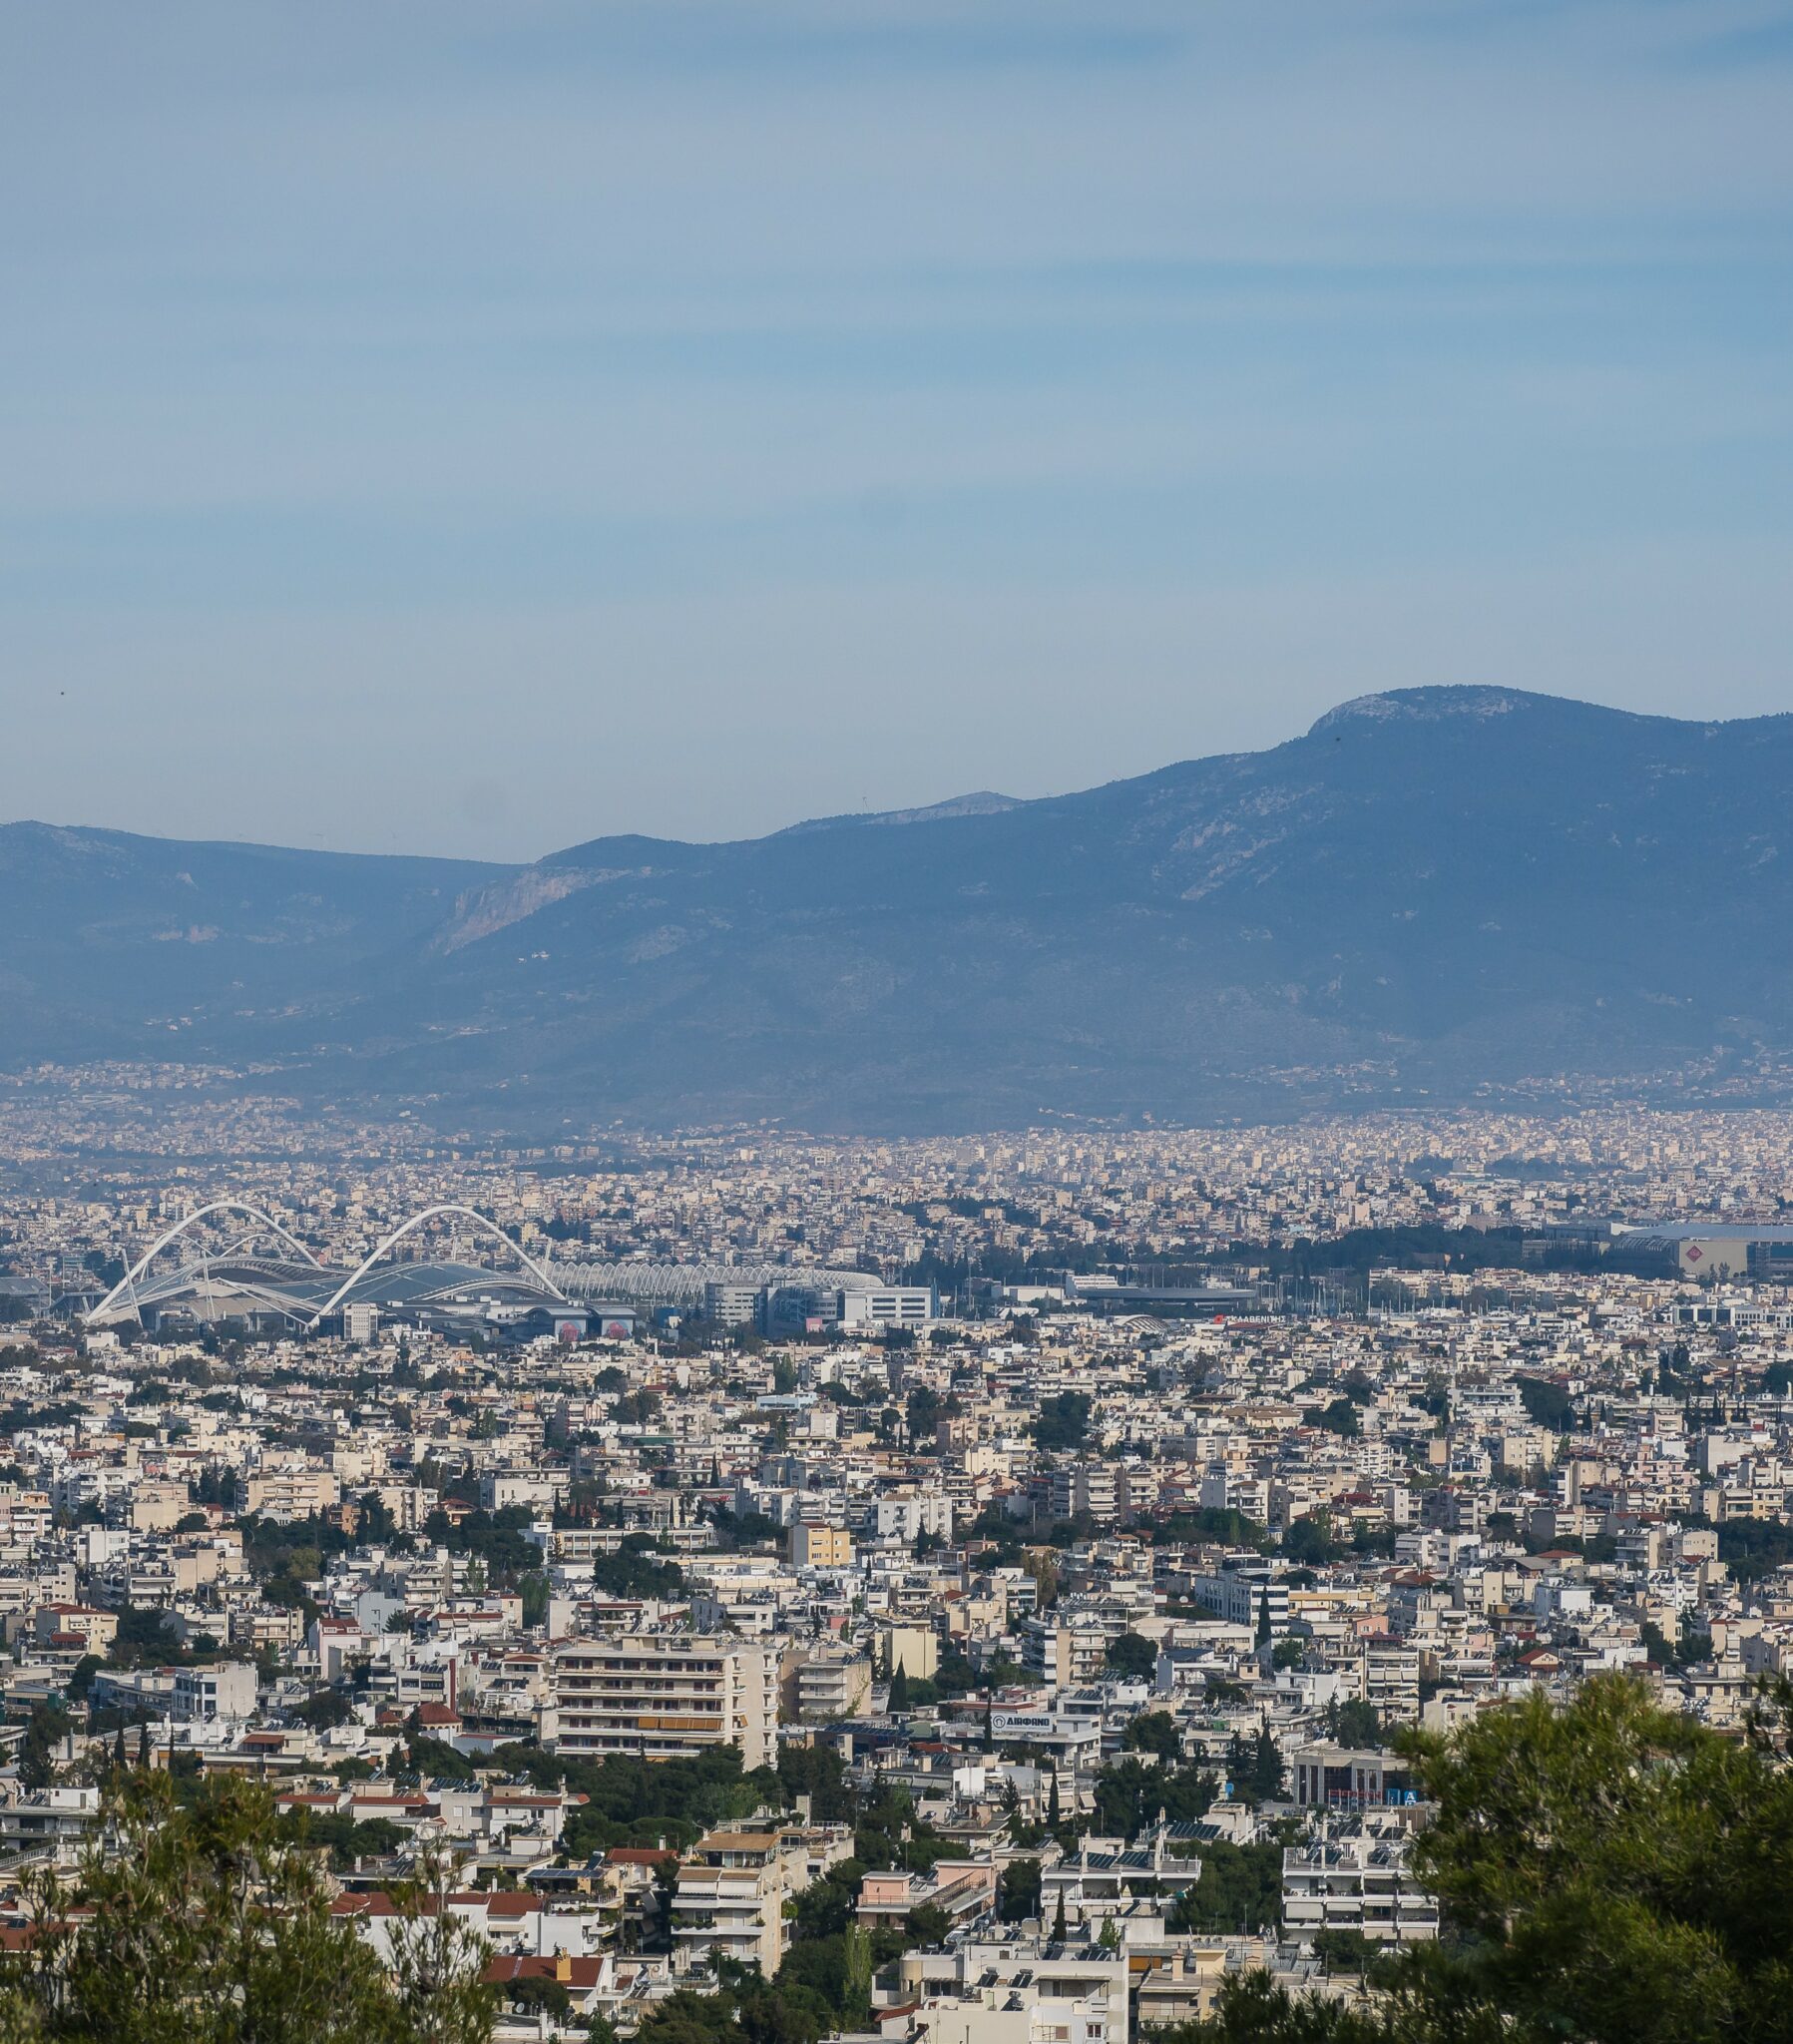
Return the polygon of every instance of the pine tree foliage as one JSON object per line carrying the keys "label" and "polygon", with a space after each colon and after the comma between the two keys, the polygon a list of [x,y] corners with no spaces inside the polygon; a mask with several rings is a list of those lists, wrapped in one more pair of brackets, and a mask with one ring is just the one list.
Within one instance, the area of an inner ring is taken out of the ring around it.
{"label": "pine tree foliage", "polygon": [[400,1892],[392,1975],[332,1907],[317,1857],[283,1831],[267,1788],[233,1780],[208,1787],[193,1803],[178,1803],[167,1776],[137,1772],[109,1786],[100,1821],[72,1883],[47,1872],[30,1877],[32,1926],[0,1976],[0,2044],[488,2044],[496,2001],[481,1980],[486,1948],[419,1889]]}
{"label": "pine tree foliage", "polygon": [[1793,1695],[1785,1684],[1743,1740],[1661,1709],[1645,1682],[1613,1675],[1590,1681],[1561,1709],[1542,1694],[1482,1716],[1450,1737],[1407,1740],[1420,1785],[1437,1809],[1415,1848],[1418,1871],[1442,1902],[1443,1937],[1385,1965],[1377,1998],[1360,2009],[1284,1993],[1260,1973],[1227,1985],[1209,2023],[1184,2026],[1191,2044],[1793,2044],[1793,1778],[1783,1754]]}

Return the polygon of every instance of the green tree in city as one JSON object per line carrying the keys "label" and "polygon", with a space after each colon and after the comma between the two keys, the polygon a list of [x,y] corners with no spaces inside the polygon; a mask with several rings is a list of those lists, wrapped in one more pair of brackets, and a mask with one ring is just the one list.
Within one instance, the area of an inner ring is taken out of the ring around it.
{"label": "green tree in city", "polygon": [[917,1945],[936,1946],[943,1944],[952,1924],[946,1910],[934,1903],[923,1903],[907,1911],[904,1926],[908,1939]]}
{"label": "green tree in city", "polygon": [[1140,1680],[1150,1679],[1155,1672],[1157,1661],[1157,1650],[1152,1643],[1136,1633],[1126,1632],[1109,1643],[1105,1653],[1105,1664],[1114,1674]]}
{"label": "green tree in city", "polygon": [[1202,1872],[1197,1882],[1183,1891],[1169,1912],[1166,1927],[1176,1933],[1197,1932],[1252,1933],[1275,1926],[1280,1918],[1282,1843],[1268,1840],[1243,1846],[1220,1838],[1200,1846]]}
{"label": "green tree in city", "polygon": [[347,1920],[332,1915],[330,1893],[313,1856],[283,1834],[266,1788],[232,1780],[207,1786],[184,1805],[167,1775],[138,1772],[112,1785],[73,1883],[47,1871],[30,1877],[32,1923],[20,1952],[0,1977],[0,2040],[46,2044],[487,2044],[493,1999],[480,1982],[485,1947],[452,1918],[440,1929],[415,1893],[400,1893],[391,1977]]}
{"label": "green tree in city", "polygon": [[550,1585],[547,1577],[542,1571],[530,1571],[521,1576],[518,1583],[524,1626],[532,1628],[540,1627],[547,1622],[550,1600]]}
{"label": "green tree in city", "polygon": [[1010,1861],[1005,1868],[999,1885],[998,1914],[1005,1923],[1031,1920],[1040,1914],[1042,1893],[1042,1869],[1040,1860],[1032,1857],[1022,1857]]}
{"label": "green tree in city", "polygon": [[1093,1401],[1088,1394],[1068,1391],[1041,1399],[1034,1429],[1037,1444],[1044,1450],[1074,1451],[1082,1445],[1086,1437]]}
{"label": "green tree in city", "polygon": [[506,1984],[503,1995],[513,2011],[525,2017],[544,2011],[556,2025],[569,2021],[573,2012],[571,1995],[567,1987],[557,1980],[541,1975],[526,1975]]}
{"label": "green tree in city", "polygon": [[1129,1841],[1155,1822],[1160,1813],[1171,1822],[1194,1822],[1206,1813],[1218,1788],[1212,1775],[1199,1765],[1173,1768],[1167,1765],[1148,1765],[1130,1754],[1099,1772],[1093,1786],[1096,1824],[1104,1835],[1120,1835]]}
{"label": "green tree in city", "polygon": [[1324,1407],[1308,1408],[1303,1414],[1304,1424],[1321,1428],[1349,1438],[1357,1438],[1361,1432],[1357,1407],[1348,1397],[1339,1397]]}
{"label": "green tree in city", "polygon": [[20,1760],[20,1781],[27,1789],[39,1791],[49,1787],[55,1779],[54,1748],[70,1735],[72,1724],[66,1713],[51,1705],[39,1703],[33,1706],[27,1725]]}
{"label": "green tree in city", "polygon": [[1212,2022],[1192,2034],[1224,2044],[1780,2044],[1793,2035],[1793,1966],[1788,1895],[1793,1894],[1793,1779],[1779,1754],[1793,1693],[1779,1685],[1773,1714],[1737,1740],[1660,1707],[1642,1681],[1609,1675],[1589,1681],[1561,1709],[1542,1694],[1478,1717],[1451,1736],[1405,1740],[1421,1790],[1437,1807],[1416,1845],[1416,1871],[1442,1903],[1444,1935],[1436,1946],[1411,1950],[1377,1968],[1383,1999],[1357,2011],[1286,1993],[1258,1974],[1225,1987]]}
{"label": "green tree in city", "polygon": [[1328,1707],[1328,1729],[1332,1737],[1345,1746],[1362,1749],[1379,1747],[1383,1742],[1383,1730],[1379,1714],[1374,1706],[1362,1700],[1355,1699]]}
{"label": "green tree in city", "polygon": [[1154,1754],[1165,1760],[1175,1760],[1180,1756],[1181,1744],[1174,1717],[1167,1710],[1140,1714],[1126,1726],[1122,1739],[1123,1749]]}
{"label": "green tree in city", "polygon": [[1284,1768],[1276,1741],[1268,1729],[1260,1729],[1253,1744],[1249,1782],[1252,1798],[1257,1801],[1278,1799],[1284,1792]]}
{"label": "green tree in city", "polygon": [[1293,1521],[1283,1533],[1282,1547],[1285,1557],[1293,1563],[1317,1568],[1330,1565],[1342,1557],[1344,1549],[1332,1539],[1330,1514],[1320,1511]]}

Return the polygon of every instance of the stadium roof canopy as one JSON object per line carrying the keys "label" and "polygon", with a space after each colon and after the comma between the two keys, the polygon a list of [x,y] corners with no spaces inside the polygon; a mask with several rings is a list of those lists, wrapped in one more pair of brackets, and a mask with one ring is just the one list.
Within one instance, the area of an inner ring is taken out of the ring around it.
{"label": "stadium roof canopy", "polygon": [[[700,1310],[711,1285],[754,1289],[859,1290],[880,1288],[880,1278],[853,1270],[770,1264],[668,1265],[640,1261],[537,1264],[486,1216],[460,1206],[429,1207],[393,1229],[355,1269],[327,1266],[265,1210],[235,1201],[218,1201],[193,1212],[153,1243],[86,1318],[91,1326],[182,1309],[203,1318],[277,1317],[304,1328],[358,1304],[372,1305],[384,1314],[471,1306],[528,1307],[549,1303],[615,1301]],[[466,1260],[458,1238],[467,1232],[490,1236],[517,1268],[495,1270]],[[416,1255],[420,1233],[427,1225],[454,1230],[448,1256]],[[391,1256],[402,1245],[408,1249],[403,1261]]]}
{"label": "stadium roof canopy", "polygon": [[[530,1306],[566,1302],[561,1287],[488,1218],[471,1209],[449,1206],[425,1209],[386,1235],[357,1268],[325,1266],[284,1227],[256,1207],[224,1200],[194,1211],[153,1243],[85,1319],[93,1326],[179,1308],[206,1318],[275,1316],[305,1327],[360,1303],[386,1311],[478,1305]],[[456,1255],[388,1261],[392,1252],[431,1223],[467,1226],[495,1238],[521,1268],[496,1271]],[[232,1238],[216,1249],[196,1232],[204,1225]],[[181,1246],[180,1262],[158,1266],[163,1253]]]}
{"label": "stadium roof canopy", "polygon": [[111,1311],[90,1313],[89,1323],[186,1308],[207,1319],[278,1314],[300,1325],[365,1302],[388,1314],[408,1308],[481,1303],[529,1306],[556,1302],[559,1295],[523,1272],[505,1272],[463,1262],[426,1259],[382,1265],[361,1276],[337,1296],[350,1272],[254,1256],[194,1259],[150,1273]]}

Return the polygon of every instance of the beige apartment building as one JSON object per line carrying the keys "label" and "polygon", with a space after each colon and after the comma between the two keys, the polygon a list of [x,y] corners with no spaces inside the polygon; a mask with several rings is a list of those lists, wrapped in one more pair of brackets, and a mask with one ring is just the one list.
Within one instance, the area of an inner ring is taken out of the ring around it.
{"label": "beige apartment building", "polygon": [[778,1651],[753,1641],[679,1634],[621,1635],[568,1644],[554,1658],[553,1747],[561,1753],[597,1758],[623,1754],[656,1761],[683,1757],[707,1748],[731,1745],[740,1749],[743,1767],[750,1770],[775,1761],[779,1694]]}
{"label": "beige apartment building", "polygon": [[833,1723],[870,1713],[872,1672],[869,1658],[845,1648],[826,1647],[787,1652],[783,1661],[781,1710],[786,1722]]}
{"label": "beige apartment building", "polygon": [[939,1642],[931,1626],[882,1623],[877,1628],[878,1657],[885,1670],[893,1677],[900,1669],[911,1680],[931,1680],[937,1671]]}
{"label": "beige apartment building", "polygon": [[789,1544],[790,1561],[794,1568],[822,1570],[851,1568],[854,1556],[854,1543],[851,1534],[841,1527],[799,1522],[790,1529]]}
{"label": "beige apartment building", "polygon": [[108,1503],[108,1514],[112,1522],[126,1525],[133,1531],[141,1533],[170,1533],[193,1509],[186,1483],[142,1481],[126,1494]]}
{"label": "beige apartment building", "polygon": [[672,1907],[673,1937],[699,1963],[716,1951],[739,1963],[756,1964],[768,1980],[777,1972],[789,1943],[783,1903],[807,1882],[807,1861],[797,1836],[757,1825],[734,1830],[716,1830],[701,1839],[681,1868]]}
{"label": "beige apartment building", "polygon": [[105,1656],[116,1637],[120,1622],[116,1613],[69,1602],[54,1602],[38,1606],[33,1616],[33,1636],[36,1647],[47,1648],[59,1642],[80,1642],[80,1653]]}
{"label": "beige apartment building", "polygon": [[238,1515],[256,1515],[278,1523],[290,1523],[336,1507],[341,1501],[340,1479],[330,1470],[304,1469],[238,1477],[235,1486],[235,1509]]}

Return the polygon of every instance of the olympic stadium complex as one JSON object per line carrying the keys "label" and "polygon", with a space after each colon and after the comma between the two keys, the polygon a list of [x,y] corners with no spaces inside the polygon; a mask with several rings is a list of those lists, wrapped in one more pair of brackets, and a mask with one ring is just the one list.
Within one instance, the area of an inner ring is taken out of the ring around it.
{"label": "olympic stadium complex", "polygon": [[[476,1327],[521,1338],[545,1332],[566,1340],[590,1333],[627,1339],[644,1313],[722,1321],[860,1318],[870,1298],[894,1318],[929,1317],[939,1306],[926,1292],[878,1290],[880,1280],[863,1273],[782,1266],[667,1266],[640,1262],[547,1264],[528,1255],[490,1218],[459,1204],[428,1207],[390,1231],[353,1268],[327,1264],[261,1207],[224,1199],[197,1209],[153,1241],[84,1317],[94,1329],[134,1320],[150,1331],[199,1324],[239,1324],[257,1332],[342,1334],[365,1340],[379,1324],[392,1322],[464,1332]],[[475,1249],[495,1252],[492,1263],[474,1261]]]}
{"label": "olympic stadium complex", "polygon": [[[582,1334],[597,1318],[487,1217],[460,1205],[428,1207],[386,1234],[357,1266],[328,1265],[270,1214],[248,1203],[224,1200],[198,1208],[149,1245],[118,1281],[84,1316],[90,1328],[135,1319],[150,1330],[169,1324],[240,1322],[257,1331],[369,1334],[380,1321],[467,1327],[480,1324]],[[469,1250],[473,1242],[502,1253],[502,1261],[475,1261]],[[613,1332],[633,1332],[633,1316],[625,1314]]]}

